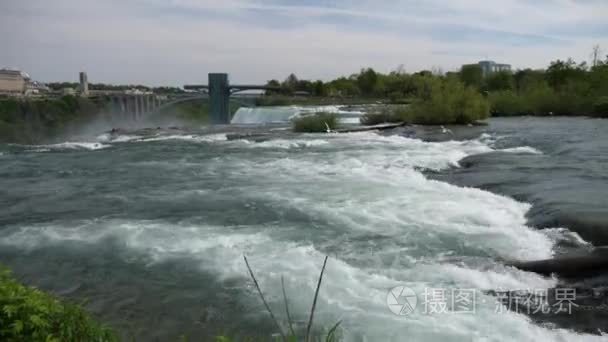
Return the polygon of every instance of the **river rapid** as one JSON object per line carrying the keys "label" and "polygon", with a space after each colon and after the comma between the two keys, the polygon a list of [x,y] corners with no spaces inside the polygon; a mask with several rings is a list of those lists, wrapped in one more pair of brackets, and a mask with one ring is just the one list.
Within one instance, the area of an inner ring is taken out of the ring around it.
{"label": "river rapid", "polygon": [[[255,291],[242,258],[246,255],[275,314],[284,320],[281,276],[297,331],[304,330],[324,255],[329,255],[315,316],[316,331],[330,328],[338,320],[344,341],[606,341],[599,328],[537,321],[524,314],[503,309],[490,290],[546,289],[556,287],[560,280],[506,267],[505,260],[541,260],[572,249],[585,249],[608,242],[608,175],[608,121],[579,118],[496,118],[483,127],[408,127],[383,133],[289,134],[281,124],[254,128],[272,134],[262,139],[228,139],[231,133],[251,131],[248,125],[211,129],[138,131],[99,135],[88,140],[36,146],[0,145],[0,261],[12,268],[21,281],[66,297],[82,301],[96,316],[119,330],[122,335],[144,341],[175,340],[182,335],[205,340],[220,334],[266,338],[277,331]],[[430,289],[464,289],[474,291],[474,312],[434,312],[424,304]],[[417,308],[408,314],[395,315],[387,303],[390,289],[404,285],[417,294]]]}

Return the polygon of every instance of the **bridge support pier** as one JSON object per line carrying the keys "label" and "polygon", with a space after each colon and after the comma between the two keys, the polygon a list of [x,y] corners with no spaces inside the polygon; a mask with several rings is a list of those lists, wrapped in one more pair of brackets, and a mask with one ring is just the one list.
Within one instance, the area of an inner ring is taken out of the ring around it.
{"label": "bridge support pier", "polygon": [[237,92],[249,90],[277,90],[277,88],[268,86],[258,85],[230,85],[227,73],[210,73],[208,76],[208,85],[185,85],[183,89],[190,90],[208,90],[210,109],[210,120],[212,124],[230,124],[231,120],[231,114],[229,104],[229,100],[231,95]]}
{"label": "bridge support pier", "polygon": [[210,100],[210,118],[212,124],[230,124],[231,116],[229,105],[230,89],[228,74],[224,73],[210,73],[208,76],[208,80]]}

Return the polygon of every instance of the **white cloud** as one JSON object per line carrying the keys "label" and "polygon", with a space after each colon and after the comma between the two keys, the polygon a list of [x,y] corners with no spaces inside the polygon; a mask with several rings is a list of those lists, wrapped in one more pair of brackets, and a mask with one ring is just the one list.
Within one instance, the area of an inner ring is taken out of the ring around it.
{"label": "white cloud", "polygon": [[[76,80],[78,70],[86,69],[92,81],[123,83],[174,84],[205,82],[207,71],[229,71],[233,80],[241,82],[262,82],[271,78],[283,78],[292,71],[302,77],[326,79],[355,72],[362,67],[369,66],[386,71],[402,63],[411,71],[438,66],[448,69],[456,68],[462,63],[488,57],[520,66],[542,67],[552,59],[571,56],[578,59],[587,58],[592,45],[597,42],[608,46],[607,35],[594,39],[578,36],[575,31],[552,35],[551,28],[581,22],[596,25],[607,5],[601,3],[564,0],[523,1],[519,0],[502,1],[500,5],[482,1],[465,0],[441,1],[337,1],[306,6],[280,5],[276,3],[240,0],[207,1],[181,0],[132,0],[80,1],[56,0],[52,3],[39,0],[0,3],[0,47],[0,64],[20,66],[40,80]],[[505,43],[504,37],[512,34],[533,36],[524,44]],[[543,37],[568,40],[567,44],[531,44],[537,39],[542,42]],[[473,36],[466,39],[457,33],[463,26]],[[485,33],[479,38],[477,31]]]}

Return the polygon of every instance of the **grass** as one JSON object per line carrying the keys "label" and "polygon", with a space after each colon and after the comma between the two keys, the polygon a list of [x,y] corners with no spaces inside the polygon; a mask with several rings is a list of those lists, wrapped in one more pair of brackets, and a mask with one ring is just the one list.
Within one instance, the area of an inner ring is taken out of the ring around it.
{"label": "grass", "polygon": [[[326,255],[318,280],[307,325],[305,336],[298,336],[293,327],[293,323],[289,309],[289,306],[284,285],[283,277],[281,277],[281,282],[283,298],[287,321],[288,332],[285,332],[282,325],[277,318],[268,304],[246,256],[243,256],[244,260],[252,280],[260,298],[276,327],[280,336],[274,339],[279,342],[296,342],[300,341],[309,342],[315,341],[336,342],[340,340],[338,331],[341,321],[334,324],[324,336],[313,336],[312,330],[318,297],[327,263],[328,258]],[[215,342],[232,342],[236,340],[226,336],[217,336]]]}
{"label": "grass", "polygon": [[332,131],[337,127],[338,120],[336,114],[330,113],[320,112],[312,115],[308,115],[295,118],[292,122],[293,131],[296,132],[312,133],[316,133]]}
{"label": "grass", "polygon": [[593,114],[597,117],[606,118],[608,118],[608,96],[603,96],[596,100],[594,104]]}
{"label": "grass", "polygon": [[94,321],[84,310],[81,306],[62,302],[56,298],[37,289],[25,286],[16,281],[8,270],[1,266],[0,271],[0,341],[29,341],[33,342],[42,341],[49,342],[78,341],[95,341],[99,342],[118,341],[116,335],[108,328]]}
{"label": "grass", "polygon": [[[71,341],[114,342],[119,340],[116,334],[110,329],[98,323],[79,305],[63,302],[56,298],[35,288],[22,285],[14,278],[8,269],[0,266],[0,341],[15,342],[27,341],[32,342],[56,342]],[[287,332],[269,306],[250,265],[245,255],[244,260],[259,296],[276,327],[280,336],[273,339],[278,342],[310,342],[314,341],[337,342],[340,338],[338,330],[341,322],[336,323],[322,336],[314,335],[312,331],[319,293],[328,259],[326,255],[318,280],[305,333],[299,337],[293,326],[293,322],[282,276],[281,282],[285,313],[287,318]],[[231,337],[223,336],[216,336],[216,342],[225,342],[242,341]],[[182,336],[183,341],[190,340]]]}

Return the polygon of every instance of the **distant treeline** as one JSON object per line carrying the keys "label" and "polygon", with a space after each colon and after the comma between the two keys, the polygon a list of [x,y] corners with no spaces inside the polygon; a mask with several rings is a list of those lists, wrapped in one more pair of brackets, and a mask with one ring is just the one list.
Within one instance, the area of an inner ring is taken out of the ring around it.
{"label": "distant treeline", "polygon": [[[143,91],[151,91],[155,93],[172,94],[178,94],[186,92],[182,89],[177,87],[170,87],[166,86],[158,87],[150,87],[142,85],[116,85],[100,83],[89,83],[89,89],[92,90],[120,91],[135,89]],[[77,89],[79,87],[79,83],[73,82],[53,82],[45,84],[52,90],[57,91],[67,88]]]}
{"label": "distant treeline", "polygon": [[571,59],[565,61],[559,60],[552,62],[546,70],[520,70],[514,73],[502,72],[491,75],[485,79],[479,77],[478,71],[473,69],[465,70],[461,73],[464,82],[482,91],[487,93],[493,115],[585,115],[601,117],[608,117],[608,58],[604,61],[596,61],[591,67],[584,62],[577,63]]}
{"label": "distant treeline", "polygon": [[[484,76],[481,67],[475,65],[465,66],[458,72],[421,71],[411,74],[405,72],[402,67],[387,74],[381,73],[369,68],[362,69],[359,73],[326,82],[320,81],[300,80],[292,73],[284,81],[270,80],[266,84],[279,90],[267,91],[267,95],[290,95],[304,93],[318,97],[326,97],[383,99],[395,103],[417,103],[417,110],[430,110],[426,117],[416,121],[438,122],[445,123],[443,119],[435,119],[436,113],[445,112],[448,108],[442,108],[441,101],[455,103],[461,98],[466,103],[479,102],[472,106],[457,105],[462,109],[453,108],[453,117],[482,117],[484,102],[493,115],[589,115],[608,117],[608,56],[605,60],[597,59],[597,53],[591,66],[585,62],[577,63],[571,59],[552,61],[546,70],[538,70],[526,69],[513,72],[507,71],[493,73]],[[434,101],[433,108],[420,109],[421,102],[429,105]],[[477,115],[469,115],[467,107],[476,108]],[[477,98],[471,90],[483,95],[484,99]],[[471,120],[466,119],[453,122],[467,122]]]}

